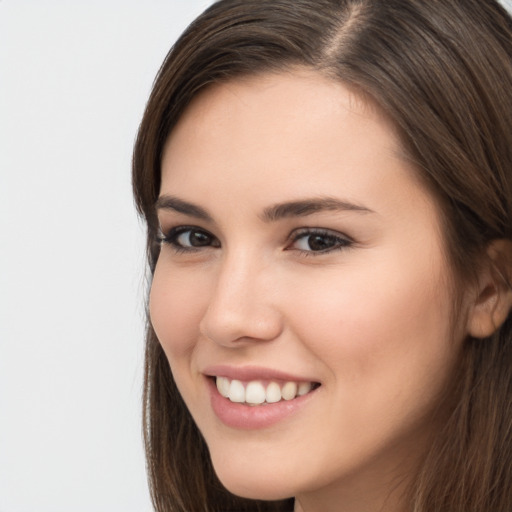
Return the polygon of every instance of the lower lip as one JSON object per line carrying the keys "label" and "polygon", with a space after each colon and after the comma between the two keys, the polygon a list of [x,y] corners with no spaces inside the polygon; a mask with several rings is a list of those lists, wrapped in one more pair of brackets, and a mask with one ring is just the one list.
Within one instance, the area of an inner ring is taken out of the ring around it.
{"label": "lower lip", "polygon": [[227,398],[223,397],[218,391],[214,379],[207,378],[211,401],[212,408],[217,417],[226,425],[233,428],[249,430],[254,429],[262,429],[273,425],[295,414],[316,394],[315,389],[307,394],[288,401],[284,400],[271,404],[251,406],[246,404],[232,402]]}

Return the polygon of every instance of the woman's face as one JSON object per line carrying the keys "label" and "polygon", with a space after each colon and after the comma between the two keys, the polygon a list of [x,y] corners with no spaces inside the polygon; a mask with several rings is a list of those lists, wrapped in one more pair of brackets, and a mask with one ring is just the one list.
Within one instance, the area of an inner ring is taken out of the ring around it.
{"label": "woman's face", "polygon": [[194,100],[168,139],[163,157],[161,190],[157,208],[164,239],[154,276],[150,300],[151,321],[169,361],[177,385],[209,448],[216,472],[228,490],[247,497],[271,499],[297,495],[306,503],[314,495],[316,503],[354,491],[368,501],[409,472],[432,429],[431,415],[454,367],[464,332],[452,324],[451,275],[444,252],[437,206],[400,153],[399,141],[391,124],[380,112],[341,85],[312,72],[298,71],[265,75],[213,86]]}

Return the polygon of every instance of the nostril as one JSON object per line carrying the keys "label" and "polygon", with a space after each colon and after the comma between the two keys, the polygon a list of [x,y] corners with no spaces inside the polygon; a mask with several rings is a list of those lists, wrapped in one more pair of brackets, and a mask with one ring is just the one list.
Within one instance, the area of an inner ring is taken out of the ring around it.
{"label": "nostril", "polygon": [[208,309],[199,326],[201,334],[210,340],[220,345],[232,347],[240,346],[242,344],[275,340],[282,331],[282,318],[278,311],[265,307],[246,307],[242,305],[238,307],[222,308],[220,304],[212,304]]}

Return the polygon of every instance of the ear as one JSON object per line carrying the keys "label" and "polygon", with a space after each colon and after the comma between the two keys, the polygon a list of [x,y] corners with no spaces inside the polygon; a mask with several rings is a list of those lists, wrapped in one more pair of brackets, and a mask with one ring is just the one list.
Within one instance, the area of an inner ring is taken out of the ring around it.
{"label": "ear", "polygon": [[485,338],[497,331],[507,318],[512,308],[512,241],[506,240],[494,240],[488,247],[485,260],[479,272],[476,297],[469,312],[468,321],[468,335],[477,338]]}

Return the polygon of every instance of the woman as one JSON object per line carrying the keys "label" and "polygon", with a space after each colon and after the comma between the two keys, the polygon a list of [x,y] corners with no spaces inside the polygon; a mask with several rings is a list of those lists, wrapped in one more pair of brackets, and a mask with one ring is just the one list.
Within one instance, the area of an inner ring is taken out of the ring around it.
{"label": "woman", "polygon": [[512,510],[512,343],[510,311],[512,303],[512,23],[504,10],[493,0],[220,0],[190,26],[169,53],[157,77],[135,144],[133,181],[137,205],[148,225],[148,253],[152,278],[147,339],[144,411],[148,466],[154,504],[158,511],[242,510],[503,512]]}

